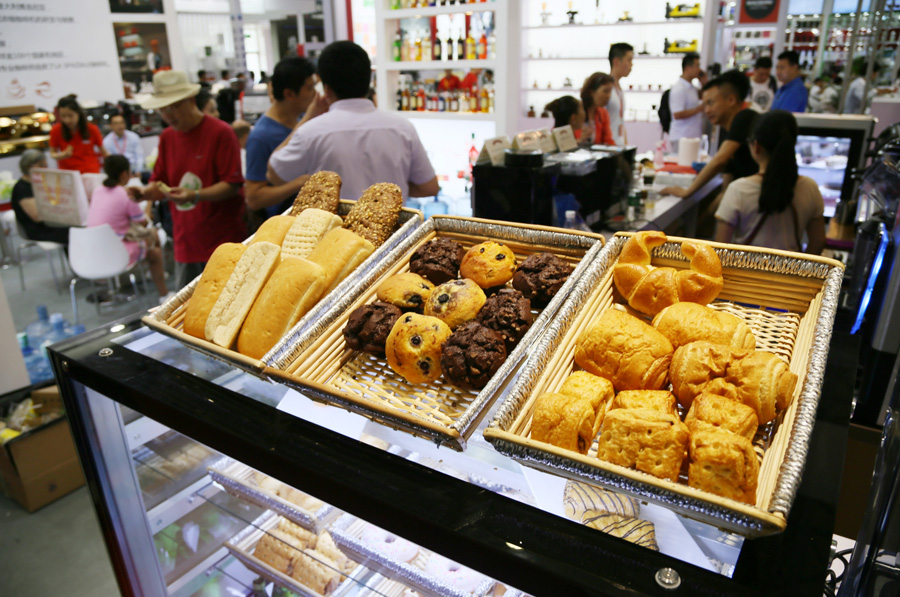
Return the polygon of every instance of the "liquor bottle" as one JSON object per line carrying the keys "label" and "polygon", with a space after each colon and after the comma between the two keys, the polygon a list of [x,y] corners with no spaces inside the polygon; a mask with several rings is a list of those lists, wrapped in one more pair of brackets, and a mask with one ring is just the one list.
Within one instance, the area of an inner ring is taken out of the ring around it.
{"label": "liquor bottle", "polygon": [[489,104],[488,111],[492,113],[494,112],[495,104],[495,91],[492,85],[489,90]]}
{"label": "liquor bottle", "polygon": [[423,57],[422,52],[423,49],[422,44],[422,36],[421,32],[416,32],[415,37],[414,45],[413,54],[412,60],[417,61],[421,61]]}
{"label": "liquor bottle", "polygon": [[425,111],[426,106],[425,93],[424,85],[420,84],[417,93],[417,111]]}
{"label": "liquor bottle", "polygon": [[536,114],[533,106],[529,106],[529,109],[527,113],[527,117],[532,118],[536,117]]}
{"label": "liquor bottle", "polygon": [[423,32],[423,36],[421,44],[421,60],[428,61],[432,60],[433,56],[432,51],[432,41],[431,37],[430,30]]}
{"label": "liquor bottle", "polygon": [[468,151],[469,173],[477,162],[478,156],[480,152],[476,146],[475,138],[475,134],[472,132],[470,145]]}
{"label": "liquor bottle", "polygon": [[465,48],[465,43],[464,32],[460,30],[459,35],[456,44],[456,60],[464,60],[466,55]]}
{"label": "liquor bottle", "polygon": [[440,92],[438,95],[438,108],[437,108],[439,112],[445,112],[447,109],[447,92]]}
{"label": "liquor bottle", "polygon": [[394,62],[401,61],[402,47],[402,39],[401,30],[398,28],[392,48],[392,58]]}
{"label": "liquor bottle", "polygon": [[439,61],[444,60],[444,53],[442,40],[436,36],[434,40],[433,47],[433,61]]}
{"label": "liquor bottle", "polygon": [[469,101],[469,111],[473,113],[479,112],[478,102],[479,98],[478,87],[473,87],[470,92]]}
{"label": "liquor bottle", "polygon": [[472,28],[470,27],[467,35],[465,39],[465,56],[466,60],[472,60],[476,59],[475,41],[472,35]]}
{"label": "liquor bottle", "polygon": [[455,91],[449,91],[449,98],[450,96],[448,111],[453,112],[459,112],[459,102],[458,93]]}
{"label": "liquor bottle", "polygon": [[410,60],[411,56],[410,48],[410,44],[411,38],[403,39],[401,33],[400,58],[401,62],[406,62]]}
{"label": "liquor bottle", "polygon": [[396,110],[398,111],[402,111],[403,109],[403,98],[402,91],[399,86],[396,93]]}
{"label": "liquor bottle", "polygon": [[490,35],[488,39],[488,44],[489,48],[488,53],[490,59],[496,59],[496,36],[492,28]]}
{"label": "liquor bottle", "polygon": [[401,109],[403,111],[410,111],[410,92],[408,87],[404,87],[403,92],[402,90]]}
{"label": "liquor bottle", "polygon": [[480,110],[482,113],[486,113],[490,111],[489,107],[490,103],[488,92],[486,86],[483,86],[480,93]]}
{"label": "liquor bottle", "polygon": [[455,60],[454,53],[455,55],[455,45],[452,36],[452,34],[448,32],[448,35],[443,48],[443,59],[446,61],[450,61]]}
{"label": "liquor bottle", "polygon": [[476,53],[478,59],[486,59],[488,54],[487,45],[488,44],[486,34],[483,28],[480,36],[476,45]]}

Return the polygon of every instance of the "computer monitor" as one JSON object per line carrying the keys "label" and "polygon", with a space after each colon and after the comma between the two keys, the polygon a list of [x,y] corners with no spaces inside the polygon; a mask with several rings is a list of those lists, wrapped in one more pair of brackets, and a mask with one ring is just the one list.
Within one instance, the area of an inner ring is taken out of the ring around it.
{"label": "computer monitor", "polygon": [[796,114],[798,125],[798,137],[796,148],[799,174],[809,177],[816,181],[825,201],[825,217],[833,217],[838,203],[848,204],[854,197],[857,184],[852,174],[865,166],[866,152],[875,121],[871,116],[815,114]]}

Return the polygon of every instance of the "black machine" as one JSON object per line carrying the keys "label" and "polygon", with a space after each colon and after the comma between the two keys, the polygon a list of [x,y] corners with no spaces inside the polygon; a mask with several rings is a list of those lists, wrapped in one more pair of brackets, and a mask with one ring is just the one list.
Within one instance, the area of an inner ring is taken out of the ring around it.
{"label": "black machine", "polygon": [[478,164],[473,167],[474,193],[473,213],[477,217],[552,226],[561,224],[560,217],[567,209],[579,209],[584,223],[599,231],[605,213],[627,195],[636,151],[634,147],[621,148],[595,146],[588,152],[581,150],[579,159],[569,160],[576,154],[566,153],[546,155],[536,152],[507,151],[505,165]]}

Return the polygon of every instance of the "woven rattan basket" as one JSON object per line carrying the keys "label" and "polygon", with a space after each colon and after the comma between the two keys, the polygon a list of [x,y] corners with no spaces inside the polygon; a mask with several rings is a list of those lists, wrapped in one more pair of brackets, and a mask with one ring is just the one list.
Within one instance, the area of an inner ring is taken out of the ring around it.
{"label": "woven rattan basket", "polygon": [[[466,437],[472,432],[507,377],[526,354],[528,347],[544,329],[586,267],[592,257],[599,254],[603,241],[599,235],[527,225],[520,225],[446,216],[432,218],[421,227],[380,278],[346,303],[333,317],[319,323],[319,332],[308,338],[299,346],[283,352],[264,373],[272,378],[294,387],[309,397],[344,407],[391,426],[400,428],[459,450],[464,449]],[[541,312],[534,311],[535,322],[485,388],[480,391],[459,389],[441,379],[429,384],[411,384],[392,371],[385,360],[347,348],[342,333],[350,314],[358,307],[375,300],[377,287],[386,277],[409,270],[409,260],[415,249],[436,237],[453,238],[466,248],[487,240],[499,240],[511,248],[519,261],[532,253],[548,251],[576,266],[567,284]]]}
{"label": "woven rattan basket", "polygon": [[[843,268],[839,262],[824,258],[733,245],[713,244],[723,263],[725,286],[712,307],[738,315],[749,324],[757,337],[757,348],[773,352],[787,360],[799,379],[792,404],[771,423],[761,426],[753,444],[761,460],[756,503],[751,506],[687,486],[685,478],[676,483],[596,459],[596,440],[586,456],[530,439],[532,410],[538,395],[558,390],[568,375],[578,368],[574,361],[576,340],[598,315],[615,306],[612,267],[630,234],[619,234],[612,238],[590,272],[586,273],[546,334],[533,349],[508,396],[483,435],[500,451],[527,465],[574,479],[591,482],[666,506],[682,514],[746,536],[768,535],[783,530],[800,480],[816,412]],[[679,248],[682,239],[673,238],[653,252],[652,265],[686,269],[689,265]]]}
{"label": "woven rattan basket", "polygon": [[[187,334],[182,331],[187,305],[200,279],[199,275],[168,301],[142,318],[143,323],[154,330],[171,337],[195,349],[247,371],[257,374],[264,368],[264,360],[251,358],[229,349],[223,348],[211,342]],[[325,313],[334,302],[334,298],[344,295],[357,285],[378,276],[386,265],[384,258],[415,230],[422,222],[422,213],[416,210],[403,208],[394,231],[387,241],[376,250],[330,293],[320,299],[318,303],[286,334],[284,340],[289,340],[305,331]],[[356,202],[341,199],[338,212],[341,216],[345,216]],[[253,239],[251,235],[244,243]]]}

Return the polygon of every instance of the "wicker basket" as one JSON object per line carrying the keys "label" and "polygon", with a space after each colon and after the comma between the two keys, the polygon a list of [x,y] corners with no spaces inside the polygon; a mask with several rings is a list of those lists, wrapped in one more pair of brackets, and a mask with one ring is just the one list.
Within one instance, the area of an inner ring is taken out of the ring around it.
{"label": "wicker basket", "polygon": [[[261,372],[265,365],[262,359],[254,359],[240,354],[233,350],[223,348],[211,342],[186,334],[182,330],[187,305],[200,279],[199,275],[168,301],[142,318],[142,322],[149,327],[208,355],[255,374]],[[286,334],[284,339],[290,339],[302,333],[327,311],[337,297],[344,295],[362,280],[375,279],[387,265],[383,258],[406,239],[422,222],[422,213],[416,210],[403,208],[394,232],[388,240],[374,251],[354,272],[323,298]],[[356,202],[341,199],[338,212],[341,216],[345,216]],[[244,241],[245,244],[252,240],[252,236]]]}
{"label": "wicker basket", "polygon": [[[603,238],[597,235],[550,228],[502,223],[466,218],[439,216],[430,219],[396,252],[390,265],[381,278],[355,295],[345,297],[343,307],[317,323],[317,331],[292,347],[284,347],[265,374],[297,389],[309,397],[346,408],[378,421],[430,439],[458,450],[463,450],[468,437],[508,376],[524,357],[530,345],[544,329],[590,261],[602,248]],[[535,322],[485,388],[480,391],[459,389],[441,379],[428,384],[411,384],[392,371],[385,360],[347,348],[342,333],[351,312],[360,306],[375,301],[377,288],[382,280],[392,275],[408,271],[410,258],[415,249],[436,237],[453,238],[467,248],[489,239],[501,240],[514,251],[519,260],[535,252],[550,251],[577,267],[567,283],[539,315],[535,312]]]}
{"label": "wicker basket", "polygon": [[[280,517],[271,513],[266,513],[224,545],[226,549],[237,559],[250,570],[267,580],[305,597],[321,597],[321,593],[316,591],[268,564],[258,559],[253,555],[256,545],[264,535],[278,524]],[[341,583],[330,595],[338,596],[345,594],[351,585],[358,584],[360,577],[366,573],[366,568],[357,564],[354,569],[348,572]]]}
{"label": "wicker basket", "polygon": [[[573,479],[595,483],[647,500],[657,502],[682,514],[745,536],[760,536],[782,531],[801,478],[818,402],[843,269],[838,261],[799,254],[713,243],[723,265],[725,285],[716,302],[709,306],[740,316],[755,331],[757,347],[783,356],[799,379],[792,404],[771,423],[761,427],[753,443],[761,460],[756,504],[748,505],[689,487],[683,478],[676,483],[596,459],[596,440],[587,456],[530,439],[531,417],[536,398],[544,392],[557,391],[567,376],[576,369],[574,358],[576,340],[598,315],[614,305],[612,268],[630,234],[619,233],[608,243],[600,257],[578,283],[573,295],[526,361],[512,390],[483,435],[499,450],[524,464]],[[653,252],[652,264],[685,269],[690,266],[680,249],[681,239],[672,238]]]}

